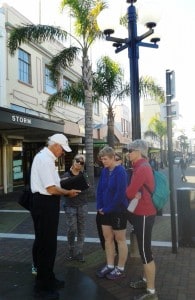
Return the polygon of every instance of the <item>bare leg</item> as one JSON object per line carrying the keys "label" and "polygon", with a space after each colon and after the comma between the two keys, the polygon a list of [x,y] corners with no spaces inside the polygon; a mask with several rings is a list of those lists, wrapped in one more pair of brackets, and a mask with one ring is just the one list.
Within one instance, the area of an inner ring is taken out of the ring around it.
{"label": "bare leg", "polygon": [[115,238],[117,242],[118,246],[118,267],[122,267],[124,268],[127,258],[128,253],[128,249],[126,241],[126,229],[122,230],[120,230],[114,231]]}
{"label": "bare leg", "polygon": [[110,265],[114,265],[115,253],[114,236],[114,234],[111,226],[103,225],[102,224],[102,228],[105,241],[105,248],[107,264]]}
{"label": "bare leg", "polygon": [[150,263],[142,265],[144,266],[144,275],[146,279],[147,283],[147,288],[150,289],[155,289],[155,274],[156,270],[154,261],[151,261]]}

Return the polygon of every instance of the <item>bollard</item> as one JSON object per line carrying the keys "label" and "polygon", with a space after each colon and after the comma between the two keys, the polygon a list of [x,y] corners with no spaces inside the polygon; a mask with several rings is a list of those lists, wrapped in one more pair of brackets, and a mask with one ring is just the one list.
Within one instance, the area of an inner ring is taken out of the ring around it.
{"label": "bollard", "polygon": [[178,240],[179,246],[184,247],[195,247],[195,189],[186,187],[187,188],[182,187],[184,188],[178,188],[177,191],[177,203],[178,225]]}

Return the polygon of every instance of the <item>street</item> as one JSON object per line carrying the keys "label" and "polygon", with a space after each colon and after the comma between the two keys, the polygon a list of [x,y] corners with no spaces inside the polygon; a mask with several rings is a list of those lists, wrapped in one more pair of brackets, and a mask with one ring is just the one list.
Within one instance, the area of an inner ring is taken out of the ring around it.
{"label": "street", "polygon": [[[105,254],[100,246],[95,223],[96,210],[95,201],[89,203],[89,212],[87,222],[85,253],[86,263],[70,262],[65,261],[66,245],[65,226],[63,209],[61,210],[58,237],[58,250],[55,267],[56,273],[59,278],[65,277],[66,285],[65,289],[60,291],[60,299],[69,300],[129,300],[141,292],[130,289],[128,285],[130,278],[140,275],[142,268],[140,262],[140,258],[131,257],[131,251],[129,246],[129,255],[126,266],[126,276],[123,280],[112,281],[105,279],[99,280],[95,275],[96,270],[105,263]],[[31,252],[34,235],[31,217],[27,211],[21,209],[17,203],[16,194],[11,198],[2,197],[0,201],[0,278],[1,282],[0,293],[0,300],[32,300],[32,289],[34,278],[31,274],[31,266],[32,256]],[[161,217],[157,215],[152,238],[153,251],[157,267],[156,285],[159,296],[159,300],[194,300],[195,288],[194,282],[195,274],[195,248],[191,247],[179,247],[177,255],[172,253],[171,234],[170,205],[168,202]],[[174,164],[174,177],[175,195],[178,188],[195,188],[195,166],[191,165],[186,171],[187,183],[182,183],[180,177],[180,171]],[[130,243],[129,239],[131,227],[128,223],[127,238],[128,244]],[[166,168],[161,171],[167,173],[169,169]]]}

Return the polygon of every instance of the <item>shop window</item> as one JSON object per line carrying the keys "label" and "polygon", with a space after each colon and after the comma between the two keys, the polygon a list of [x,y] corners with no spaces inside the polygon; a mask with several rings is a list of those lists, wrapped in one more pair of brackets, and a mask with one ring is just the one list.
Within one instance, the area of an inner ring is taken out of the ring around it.
{"label": "shop window", "polygon": [[23,150],[21,145],[15,145],[12,147],[13,153],[13,185],[16,186],[23,184],[24,177],[23,170]]}

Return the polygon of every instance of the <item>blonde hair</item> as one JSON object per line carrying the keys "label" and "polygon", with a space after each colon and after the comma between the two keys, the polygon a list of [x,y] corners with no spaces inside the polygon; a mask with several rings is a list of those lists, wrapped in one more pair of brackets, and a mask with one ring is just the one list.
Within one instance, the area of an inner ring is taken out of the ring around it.
{"label": "blonde hair", "polygon": [[75,155],[75,156],[73,160],[74,161],[77,159],[82,159],[82,160],[85,164],[85,156],[82,154],[79,154]]}

